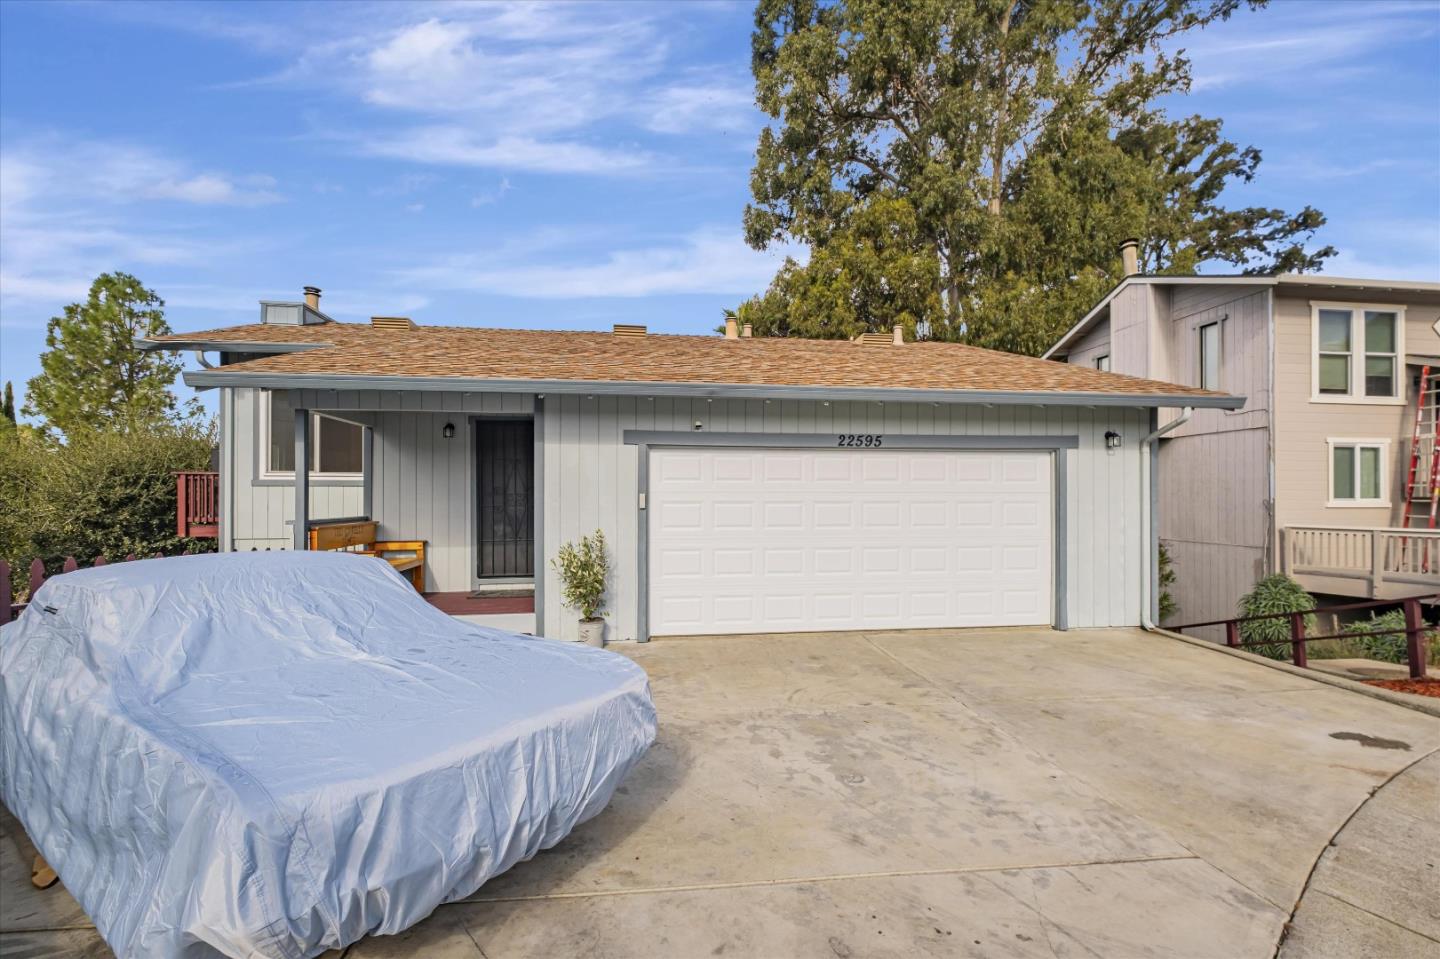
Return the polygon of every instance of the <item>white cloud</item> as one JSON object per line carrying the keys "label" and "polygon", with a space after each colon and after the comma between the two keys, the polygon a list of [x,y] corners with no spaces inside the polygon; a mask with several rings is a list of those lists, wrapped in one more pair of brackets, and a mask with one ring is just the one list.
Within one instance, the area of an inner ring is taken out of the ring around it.
{"label": "white cloud", "polygon": [[[688,5],[681,14],[664,5],[628,3],[411,3],[362,6],[355,17],[309,20],[297,33],[291,63],[277,73],[256,82],[276,86],[305,86],[338,92],[369,108],[363,124],[333,112],[318,135],[364,154],[427,164],[607,176],[656,166],[663,148],[634,146],[634,138],[759,128],[748,73],[739,62],[726,67],[689,65],[677,38],[703,30],[704,5]],[[217,28],[222,36],[238,36],[227,26]]]}
{"label": "white cloud", "polygon": [[652,154],[642,150],[607,149],[579,142],[558,140],[544,141],[526,137],[505,135],[494,139],[484,138],[457,124],[410,129],[367,138],[360,145],[361,152],[371,155],[431,164],[504,169],[520,169],[550,173],[582,173],[611,174],[630,173],[646,168],[653,160]]}
{"label": "white cloud", "polygon": [[553,299],[717,293],[747,296],[764,289],[787,254],[803,260],[804,251],[784,248],[756,252],[745,245],[737,229],[705,228],[660,244],[612,250],[597,257],[574,259],[565,250],[545,243],[522,244],[516,249],[502,248],[481,253],[443,257],[433,263],[401,272],[398,278],[412,286],[481,292],[516,297]]}
{"label": "white cloud", "polygon": [[[158,151],[128,143],[70,140],[50,135],[8,144],[0,154],[0,304],[10,309],[19,304],[53,304],[85,294],[93,277],[105,271],[136,266],[198,263],[234,247],[226,240],[200,236],[191,229],[165,225],[161,212],[171,206],[252,206],[279,201],[274,179],[261,175],[240,176],[194,169]],[[145,210],[145,215],[131,215],[131,208]]]}
{"label": "white cloud", "polygon": [[1386,51],[1397,41],[1411,41],[1440,32],[1440,20],[1436,8],[1402,3],[1315,3],[1274,4],[1258,16],[1240,16],[1178,39],[1172,46],[1183,48],[1192,61],[1193,89],[1199,91],[1239,84],[1253,86],[1269,82],[1303,82],[1309,85],[1339,82],[1351,77],[1387,69]]}
{"label": "white cloud", "polygon": [[159,151],[129,143],[65,139],[54,134],[30,139],[0,151],[0,184],[4,185],[6,205],[42,199],[51,206],[58,202],[78,201],[88,205],[115,205],[147,200],[167,200],[200,205],[264,205],[281,201],[273,178],[263,175],[237,175],[195,169]]}

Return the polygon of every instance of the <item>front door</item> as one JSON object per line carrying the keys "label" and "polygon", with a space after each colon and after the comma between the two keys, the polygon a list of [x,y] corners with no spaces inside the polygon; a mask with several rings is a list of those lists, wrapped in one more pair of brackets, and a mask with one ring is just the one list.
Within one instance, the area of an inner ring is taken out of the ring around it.
{"label": "front door", "polygon": [[533,509],[534,455],[533,420],[477,420],[476,452],[478,545],[477,574],[479,578],[526,578],[534,575],[534,513]]}

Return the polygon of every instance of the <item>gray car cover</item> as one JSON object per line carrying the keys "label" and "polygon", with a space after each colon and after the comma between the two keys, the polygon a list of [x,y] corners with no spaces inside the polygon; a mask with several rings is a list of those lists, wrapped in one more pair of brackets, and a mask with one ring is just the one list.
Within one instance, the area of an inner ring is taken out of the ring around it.
{"label": "gray car cover", "polygon": [[114,564],[51,578],[16,622],[0,629],[0,795],[119,956],[307,957],[374,933],[396,933],[562,838],[605,806],[617,785],[655,739],[656,719],[644,671],[616,653],[466,625],[431,608],[384,560],[344,553],[274,552],[183,557]]}

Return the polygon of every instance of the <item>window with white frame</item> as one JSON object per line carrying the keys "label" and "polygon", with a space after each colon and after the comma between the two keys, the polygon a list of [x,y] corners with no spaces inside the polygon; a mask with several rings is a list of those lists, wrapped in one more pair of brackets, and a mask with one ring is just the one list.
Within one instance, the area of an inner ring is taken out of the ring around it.
{"label": "window with white frame", "polygon": [[1388,506],[1387,477],[1386,463],[1389,443],[1385,440],[1364,440],[1332,439],[1328,441],[1330,453],[1330,487],[1329,506]]}
{"label": "window with white frame", "polygon": [[[359,478],[363,476],[363,427],[317,414],[312,414],[310,475],[340,478]],[[263,391],[262,416],[265,438],[265,454],[264,473],[268,476],[293,476],[295,467],[295,434],[294,413],[286,393]]]}
{"label": "window with white frame", "polygon": [[1203,389],[1216,390],[1220,389],[1221,349],[1221,323],[1217,321],[1198,326],[1198,386]]}
{"label": "window with white frame", "polygon": [[1404,321],[1404,307],[1312,303],[1313,353],[1313,399],[1320,401],[1366,403],[1403,403],[1402,369]]}
{"label": "window with white frame", "polygon": [[1094,366],[1097,370],[1104,371],[1110,371],[1110,354],[1104,354],[1096,357],[1094,361]]}

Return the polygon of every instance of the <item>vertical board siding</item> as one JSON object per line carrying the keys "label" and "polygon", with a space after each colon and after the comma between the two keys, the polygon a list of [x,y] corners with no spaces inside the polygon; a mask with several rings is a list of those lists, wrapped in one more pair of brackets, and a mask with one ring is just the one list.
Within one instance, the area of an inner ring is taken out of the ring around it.
{"label": "vertical board siding", "polygon": [[[1229,615],[1238,599],[1258,578],[1278,567],[1273,551],[1270,479],[1270,444],[1273,392],[1270,377],[1270,291],[1240,284],[1179,284],[1172,285],[1136,284],[1118,294],[1110,306],[1110,317],[1078,343],[1068,362],[1091,364],[1107,339],[1113,372],[1193,386],[1198,384],[1198,328],[1219,321],[1222,339],[1221,389],[1247,398],[1242,411],[1197,410],[1190,421],[1160,440],[1158,533],[1171,555],[1178,580],[1170,591],[1181,607],[1174,621],[1200,620]],[[1079,535],[1107,539],[1109,531],[1089,529],[1090,517],[1081,517]],[[1083,565],[1076,575],[1083,589],[1095,588],[1091,571]],[[1179,409],[1161,409],[1157,421],[1163,425],[1179,417]],[[1126,479],[1125,496],[1141,494],[1130,490]]]}
{"label": "vertical board siding", "polygon": [[[612,545],[613,572],[609,607],[611,637],[634,639],[638,625],[639,582],[635,549],[644,515],[638,508],[638,449],[622,442],[626,429],[693,432],[697,419],[707,432],[757,432],[770,433],[889,432],[916,435],[1079,435],[1080,447],[1067,456],[1069,619],[1074,627],[1135,625],[1139,623],[1140,581],[1145,556],[1141,542],[1139,440],[1145,433],[1149,415],[1143,410],[974,406],[777,400],[714,400],[665,397],[612,400],[566,395],[545,399],[545,557],[552,556],[559,546],[601,527]],[[577,639],[577,615],[561,604],[557,574],[537,559],[537,575],[546,576],[544,619],[548,636]],[[1105,451],[1104,432],[1113,429],[1125,438],[1120,450]]]}
{"label": "vertical board siding", "polygon": [[[234,479],[227,493],[222,487],[222,510],[233,503],[233,515],[226,517],[224,548],[246,551],[252,549],[289,549],[294,544],[289,524],[293,522],[294,506],[293,482],[262,481],[257,472],[263,468],[264,451],[260,446],[261,391],[253,389],[232,389],[228,421],[232,427],[234,439],[230,461]],[[339,485],[317,484],[312,475],[310,509],[312,519],[337,518],[360,515],[363,501],[363,486],[358,481]]]}
{"label": "vertical board siding", "polygon": [[[622,442],[626,429],[693,432],[697,420],[705,431],[787,433],[890,432],[911,435],[1078,435],[1080,447],[1067,455],[1068,613],[1071,627],[1137,625],[1145,554],[1141,540],[1139,440],[1148,429],[1148,412],[1133,408],[1027,407],[736,399],[675,397],[554,395],[539,400],[527,394],[404,393],[372,391],[299,391],[297,406],[361,414],[374,425],[373,512],[383,538],[428,540],[427,590],[469,590],[474,582],[474,439],[468,416],[529,414],[537,403],[545,406],[539,436],[544,446],[543,543],[535,560],[537,577],[544,577],[545,631],[556,638],[577,639],[577,615],[561,604],[558,578],[548,562],[562,544],[600,528],[611,544],[613,572],[609,606],[612,638],[635,638],[640,597],[637,560],[640,531],[638,449]],[[236,525],[257,542],[289,543],[284,520],[291,487],[252,487],[246,475],[237,484]],[[236,470],[254,462],[254,390],[236,406]],[[342,500],[327,515],[355,515],[360,509],[361,489],[339,488],[354,501]],[[1122,448],[1108,452],[1103,441],[1107,429],[1122,434]],[[456,437],[446,441],[440,433],[446,421],[456,424]]]}
{"label": "vertical board siding", "polygon": [[[1078,339],[1070,350],[1066,358],[1066,363],[1093,368],[1098,357],[1111,354],[1110,325],[1108,309],[1095,327]],[[1115,371],[1114,358],[1111,355],[1111,369]]]}

